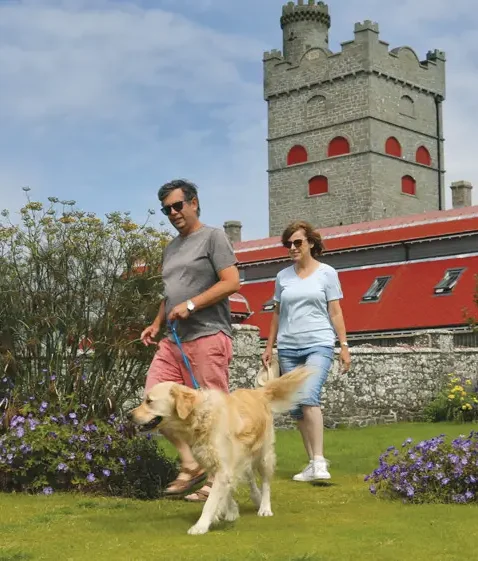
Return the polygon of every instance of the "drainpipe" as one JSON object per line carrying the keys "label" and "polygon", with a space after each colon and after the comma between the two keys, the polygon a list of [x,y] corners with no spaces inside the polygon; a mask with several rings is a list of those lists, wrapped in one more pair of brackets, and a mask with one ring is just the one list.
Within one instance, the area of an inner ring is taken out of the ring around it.
{"label": "drainpipe", "polygon": [[436,95],[434,96],[436,111],[436,125],[437,147],[437,156],[438,178],[438,202],[439,210],[443,210],[443,190],[442,149],[441,143],[443,126],[442,128],[442,107],[443,97],[440,95]]}

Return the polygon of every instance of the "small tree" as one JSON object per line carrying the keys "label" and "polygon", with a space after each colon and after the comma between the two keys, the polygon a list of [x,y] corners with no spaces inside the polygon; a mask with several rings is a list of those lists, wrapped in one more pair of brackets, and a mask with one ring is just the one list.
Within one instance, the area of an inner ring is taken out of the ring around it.
{"label": "small tree", "polygon": [[162,296],[162,283],[160,268],[163,250],[169,239],[169,234],[145,224],[138,226],[130,218],[128,213],[112,212],[103,221],[93,213],[86,213],[75,209],[75,202],[50,198],[48,208],[30,198],[26,188],[27,202],[20,212],[21,219],[18,225],[11,223],[8,210],[1,213],[4,219],[0,224],[0,399],[3,405],[22,404],[29,400],[56,402],[63,412],[82,404],[85,416],[109,414],[137,394],[143,385],[152,351],[139,341],[140,330],[156,315]]}

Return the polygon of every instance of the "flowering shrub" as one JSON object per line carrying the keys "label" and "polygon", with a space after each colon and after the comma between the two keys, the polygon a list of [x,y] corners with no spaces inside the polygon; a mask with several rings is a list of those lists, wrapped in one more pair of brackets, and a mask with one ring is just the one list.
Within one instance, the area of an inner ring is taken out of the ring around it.
{"label": "flowering shrub", "polygon": [[159,450],[155,439],[135,435],[112,415],[107,421],[81,421],[80,411],[71,411],[65,415],[54,415],[49,412],[50,406],[44,401],[34,413],[32,405],[26,406],[10,420],[7,431],[0,435],[0,491],[32,492],[50,494],[56,491],[78,491],[105,495],[151,499],[159,497],[163,489],[176,474],[176,466]]}
{"label": "flowering shrub", "polygon": [[138,339],[142,329],[152,321],[158,311],[163,287],[160,269],[163,249],[171,236],[146,224],[136,225],[127,213],[111,212],[104,221],[93,214],[75,209],[75,201],[61,201],[51,196],[47,205],[30,200],[27,187],[27,202],[20,212],[20,221],[10,220],[9,211],[5,210],[0,215],[0,381],[0,403],[14,408],[32,396],[49,402],[56,400],[59,409],[64,411],[83,403],[87,404],[85,411],[78,409],[78,414],[85,417],[91,415],[107,416],[137,394],[144,384],[145,374],[155,348],[146,348]]}
{"label": "flowering shrub", "polygon": [[425,419],[431,422],[449,421],[470,422],[478,419],[478,395],[470,379],[461,380],[458,376],[450,374],[447,384],[440,394],[425,408]]}
{"label": "flowering shrub", "polygon": [[411,503],[465,503],[478,502],[478,432],[471,432],[468,437],[461,436],[450,443],[445,441],[445,434],[412,446],[412,439],[407,439],[399,450],[392,446],[379,458],[379,467],[364,479],[370,482],[370,492],[385,498],[398,499]]}

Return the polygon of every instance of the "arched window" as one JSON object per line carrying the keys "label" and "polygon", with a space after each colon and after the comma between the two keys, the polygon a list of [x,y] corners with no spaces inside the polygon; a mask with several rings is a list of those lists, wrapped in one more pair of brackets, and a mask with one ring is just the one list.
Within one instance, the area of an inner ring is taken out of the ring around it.
{"label": "arched window", "polygon": [[386,154],[397,157],[401,157],[402,155],[402,149],[399,141],[394,137],[389,137],[386,142],[385,145],[385,150]]}
{"label": "arched window", "polygon": [[416,154],[416,162],[424,165],[431,166],[431,157],[429,152],[427,148],[423,146],[421,146],[417,149]]}
{"label": "arched window", "polygon": [[404,193],[410,195],[416,195],[416,182],[414,178],[408,175],[406,175],[402,177],[402,193]]}
{"label": "arched window", "polygon": [[338,156],[350,153],[350,146],[348,141],[345,137],[338,136],[333,139],[329,144],[328,149],[328,157]]}
{"label": "arched window", "polygon": [[324,176],[321,175],[312,177],[309,181],[309,196],[313,196],[323,194],[328,192],[328,179]]}
{"label": "arched window", "polygon": [[400,101],[399,112],[404,115],[412,117],[414,117],[414,102],[411,97],[407,96],[409,95],[403,95]]}
{"label": "arched window", "polygon": [[308,161],[308,155],[306,150],[303,146],[299,145],[294,145],[290,150],[287,156],[287,166],[303,163]]}

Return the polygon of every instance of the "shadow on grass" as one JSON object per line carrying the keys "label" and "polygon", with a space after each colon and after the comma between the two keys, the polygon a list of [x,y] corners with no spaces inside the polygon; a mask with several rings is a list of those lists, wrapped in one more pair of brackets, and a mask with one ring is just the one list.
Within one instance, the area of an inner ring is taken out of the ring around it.
{"label": "shadow on grass", "polygon": [[0,561],[25,561],[29,560],[33,558],[33,555],[29,553],[23,552],[18,552],[10,551],[2,552],[0,549]]}

